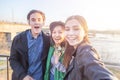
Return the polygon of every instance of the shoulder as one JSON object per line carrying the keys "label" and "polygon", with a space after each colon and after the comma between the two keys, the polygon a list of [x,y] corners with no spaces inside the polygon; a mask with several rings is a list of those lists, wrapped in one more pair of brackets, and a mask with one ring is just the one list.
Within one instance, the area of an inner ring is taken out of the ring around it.
{"label": "shoulder", "polygon": [[27,36],[26,35],[28,30],[24,31],[18,34],[13,38],[13,42],[17,42],[21,40],[22,39],[26,39]]}
{"label": "shoulder", "polygon": [[78,52],[88,51],[94,47],[90,44],[88,43],[83,42],[85,43],[82,43],[78,46],[77,51]]}
{"label": "shoulder", "polygon": [[42,31],[42,35],[43,41],[46,46],[46,47],[50,47],[50,37],[44,33]]}
{"label": "shoulder", "polygon": [[43,32],[42,33],[43,39],[45,39],[49,40],[50,38],[51,37]]}
{"label": "shoulder", "polygon": [[50,45],[49,52],[53,51],[51,52],[53,52],[55,48],[54,47]]}
{"label": "shoulder", "polygon": [[87,43],[82,43],[82,44],[78,46],[77,50],[76,54],[77,52],[77,55],[89,56],[90,58],[90,56],[93,57],[100,58],[99,55],[96,50],[91,44]]}
{"label": "shoulder", "polygon": [[27,36],[26,35],[28,31],[28,30],[24,31],[23,31],[17,34],[14,38],[15,39],[19,39],[23,36]]}
{"label": "shoulder", "polygon": [[91,45],[89,44],[86,44],[79,46],[77,50],[76,55],[77,63],[83,62],[81,63],[85,64],[89,63],[87,64],[91,63],[94,63],[95,61],[99,62],[99,60],[102,65],[103,63],[102,64],[101,59],[95,48]]}

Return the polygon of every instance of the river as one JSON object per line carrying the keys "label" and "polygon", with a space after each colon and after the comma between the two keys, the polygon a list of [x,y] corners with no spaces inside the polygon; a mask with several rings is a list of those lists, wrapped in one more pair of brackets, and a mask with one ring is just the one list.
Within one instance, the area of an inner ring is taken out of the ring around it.
{"label": "river", "polygon": [[120,36],[113,36],[115,37],[111,36],[112,37],[108,36],[110,37],[104,35],[104,37],[98,37],[90,38],[90,40],[93,45],[97,50],[101,57],[104,62],[106,62],[118,64],[120,65]]}

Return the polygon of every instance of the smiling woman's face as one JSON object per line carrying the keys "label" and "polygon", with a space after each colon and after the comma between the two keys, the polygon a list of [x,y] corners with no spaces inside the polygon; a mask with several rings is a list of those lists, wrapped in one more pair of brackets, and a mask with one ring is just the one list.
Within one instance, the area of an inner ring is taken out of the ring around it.
{"label": "smiling woman's face", "polygon": [[76,48],[78,44],[82,42],[85,35],[85,33],[82,26],[81,25],[76,19],[70,19],[72,20],[68,20],[65,25],[65,37],[68,42],[70,45],[75,47]]}
{"label": "smiling woman's face", "polygon": [[57,26],[53,29],[52,34],[52,39],[54,40],[55,44],[55,45],[59,45],[63,42],[64,38],[64,28],[63,30],[62,26]]}

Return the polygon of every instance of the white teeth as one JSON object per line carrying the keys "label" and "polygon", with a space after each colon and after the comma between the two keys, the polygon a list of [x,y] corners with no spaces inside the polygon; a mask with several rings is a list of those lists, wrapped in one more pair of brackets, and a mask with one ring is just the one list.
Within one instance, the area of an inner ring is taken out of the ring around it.
{"label": "white teeth", "polygon": [[39,28],[39,26],[35,26],[34,28]]}
{"label": "white teeth", "polygon": [[41,27],[39,25],[35,25],[34,27]]}
{"label": "white teeth", "polygon": [[56,40],[60,40],[62,38],[55,38]]}
{"label": "white teeth", "polygon": [[61,40],[59,39],[54,39],[57,40]]}

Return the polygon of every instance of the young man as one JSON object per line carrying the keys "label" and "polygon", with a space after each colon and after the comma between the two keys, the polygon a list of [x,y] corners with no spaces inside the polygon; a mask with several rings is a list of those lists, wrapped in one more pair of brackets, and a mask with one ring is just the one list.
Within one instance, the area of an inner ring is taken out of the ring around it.
{"label": "young man", "polygon": [[42,28],[44,25],[45,20],[45,16],[43,12],[36,10],[32,10],[28,13],[27,17],[28,23],[31,27],[31,29],[29,29],[19,34],[14,38],[12,43],[10,55],[10,60],[9,58],[11,68],[13,69],[12,80],[43,80],[43,76],[45,71],[46,61],[48,51],[50,43],[49,44],[50,40],[49,42],[49,37],[42,32]]}

